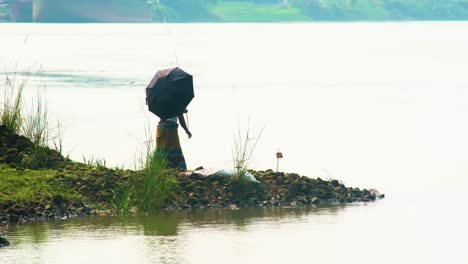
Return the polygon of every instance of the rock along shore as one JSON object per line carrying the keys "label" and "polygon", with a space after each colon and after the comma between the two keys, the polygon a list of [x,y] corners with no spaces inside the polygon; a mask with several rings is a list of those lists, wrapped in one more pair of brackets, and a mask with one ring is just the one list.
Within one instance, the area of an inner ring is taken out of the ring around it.
{"label": "rock along shore", "polygon": [[0,236],[0,248],[9,246],[10,244],[8,240],[1,235]]}

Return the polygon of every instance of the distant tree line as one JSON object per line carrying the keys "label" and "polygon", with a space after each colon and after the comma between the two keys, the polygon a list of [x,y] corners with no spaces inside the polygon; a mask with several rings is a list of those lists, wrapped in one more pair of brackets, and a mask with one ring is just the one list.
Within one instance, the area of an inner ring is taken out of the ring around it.
{"label": "distant tree line", "polygon": [[290,0],[291,4],[302,8],[307,15],[314,19],[325,20],[364,20],[368,19],[373,20],[449,20],[468,19],[468,0],[372,0],[374,1],[366,0]]}
{"label": "distant tree line", "polygon": [[209,8],[222,2],[247,2],[264,5],[276,6],[279,8],[296,8],[312,20],[337,21],[374,20],[378,20],[382,21],[389,20],[468,20],[468,0],[159,0],[160,5],[156,3],[153,8],[155,20],[160,20],[164,17],[169,20],[182,22],[189,21],[216,21],[216,17],[211,12]]}
{"label": "distant tree line", "polygon": [[[223,22],[223,16],[219,13],[230,12],[230,17],[236,19],[239,7],[246,7],[242,10],[243,16],[239,15],[239,23],[246,17],[254,22],[257,13],[252,11],[252,6],[268,6],[269,8],[262,9],[262,15],[270,17],[273,22],[275,18],[273,11],[283,11],[288,8],[295,10],[294,14],[299,14],[301,19],[313,21],[363,21],[367,20],[378,21],[421,20],[468,20],[468,0],[148,0],[153,2],[153,21],[158,22],[193,22]],[[0,20],[8,19],[7,1],[0,1]],[[236,4],[236,9],[230,9],[228,4]],[[250,16],[244,16],[251,11]]]}

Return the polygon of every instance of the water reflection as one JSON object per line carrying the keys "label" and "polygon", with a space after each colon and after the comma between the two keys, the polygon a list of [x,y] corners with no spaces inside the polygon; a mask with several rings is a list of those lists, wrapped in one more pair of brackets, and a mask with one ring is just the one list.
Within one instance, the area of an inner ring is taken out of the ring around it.
{"label": "water reflection", "polygon": [[[160,214],[158,215],[154,215],[143,217],[137,217],[134,224],[142,228],[144,235],[149,236],[177,236],[177,229],[181,221],[181,219],[175,214]],[[133,223],[128,223],[131,225]]]}
{"label": "water reflection", "polygon": [[112,217],[88,217],[74,218],[67,220],[58,220],[32,223],[23,225],[12,225],[4,228],[7,233],[15,238],[16,243],[30,242],[31,243],[39,243],[47,240],[50,233],[55,233],[59,232],[64,235],[76,232],[85,232],[93,234],[97,237],[104,237],[111,234],[116,233],[151,236],[177,236],[181,226],[186,229],[189,226],[208,226],[214,228],[222,226],[227,227],[232,227],[240,231],[249,226],[260,222],[267,223],[278,223],[287,222],[291,219],[296,222],[300,222],[304,217],[310,214],[318,215],[339,215],[340,212],[354,205],[329,205],[325,206],[268,208],[244,208],[237,210],[219,209],[186,210],[170,212],[164,212],[147,216],[136,215]]}
{"label": "water reflection", "polygon": [[216,254],[232,254],[231,243],[237,244],[236,239],[251,235],[257,231],[288,229],[293,230],[304,224],[313,223],[332,223],[341,217],[343,213],[357,206],[362,208],[363,205],[333,205],[317,207],[277,208],[248,208],[236,210],[223,209],[193,210],[160,213],[152,215],[140,216],[135,215],[122,217],[87,217],[28,224],[8,227],[5,231],[14,245],[0,252],[0,260],[12,260],[16,263],[35,263],[30,260],[35,259],[45,259],[52,263],[81,263],[85,260],[82,252],[97,258],[94,262],[112,261],[116,263],[134,262],[139,263],[188,263],[192,257],[202,258],[207,256],[196,255],[203,251],[212,251],[211,247],[216,247]]}

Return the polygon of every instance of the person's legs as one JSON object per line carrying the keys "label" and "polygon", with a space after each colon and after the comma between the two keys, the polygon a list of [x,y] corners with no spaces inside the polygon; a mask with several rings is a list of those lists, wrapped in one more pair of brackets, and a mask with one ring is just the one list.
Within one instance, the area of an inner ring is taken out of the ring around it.
{"label": "person's legs", "polygon": [[185,159],[181,148],[178,133],[178,125],[172,122],[163,122],[158,124],[156,136],[156,149],[165,156],[167,160],[170,167],[175,168],[179,168],[183,170],[187,170]]}

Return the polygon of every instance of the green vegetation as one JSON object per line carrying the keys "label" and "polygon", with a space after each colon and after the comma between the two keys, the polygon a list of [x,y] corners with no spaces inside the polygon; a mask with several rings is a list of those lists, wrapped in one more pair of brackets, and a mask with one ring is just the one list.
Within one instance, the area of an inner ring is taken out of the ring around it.
{"label": "green vegetation", "polygon": [[178,185],[174,171],[169,168],[167,161],[163,154],[148,147],[144,168],[136,173],[131,177],[114,192],[113,205],[117,213],[122,214],[126,214],[133,209],[145,214],[160,210],[168,201],[168,200],[174,193]]}
{"label": "green vegetation", "polygon": [[[153,0],[153,22],[160,22],[274,22],[297,21],[395,21],[418,20],[468,20],[468,0],[343,0]],[[0,5],[0,21],[6,21],[10,20],[8,5]]]}
{"label": "green vegetation", "polygon": [[234,168],[236,172],[236,176],[232,180],[239,181],[245,181],[246,174],[250,170],[249,163],[253,157],[253,153],[260,138],[263,132],[263,128],[257,136],[252,136],[252,132],[250,128],[250,120],[249,125],[243,134],[241,128],[238,129],[238,132],[234,142],[233,159],[234,164]]}
{"label": "green vegetation", "polygon": [[31,140],[34,145],[34,148],[37,149],[40,147],[48,147],[49,141],[49,132],[50,132],[48,120],[48,111],[47,106],[42,95],[39,92],[37,96],[32,103],[32,108],[30,112],[24,118],[24,123],[22,127],[22,134]]}
{"label": "green vegetation", "polygon": [[6,77],[5,84],[1,92],[0,123],[0,209],[0,222],[15,222],[45,218],[65,217],[90,213],[92,208],[96,208],[109,202],[112,197],[112,189],[119,185],[125,175],[130,175],[130,173],[76,163],[62,156],[59,152],[48,147],[53,139],[54,147],[62,151],[62,141],[59,121],[57,129],[57,137],[51,139],[50,135],[55,133],[54,129],[49,128],[47,105],[41,94],[33,98],[31,107],[29,111],[24,110],[24,91],[27,85],[27,77],[18,82],[15,77]]}
{"label": "green vegetation", "polygon": [[[16,73],[13,77],[7,76],[2,91],[3,97],[0,101],[0,115],[1,135],[6,141],[7,137],[11,142],[4,142],[10,145],[4,145],[0,146],[1,154],[0,161],[9,162],[14,162],[20,166],[31,169],[46,168],[54,168],[65,161],[62,155],[62,144],[61,132],[58,121],[58,127],[53,129],[49,127],[47,106],[42,95],[40,93],[31,100],[31,110],[26,112],[23,92],[27,85],[28,81],[27,77],[23,77],[20,81],[16,80]],[[51,142],[57,149],[53,150],[48,147]]]}
{"label": "green vegetation", "polygon": [[3,164],[0,164],[0,205],[11,203],[19,206],[23,206],[38,203],[44,200],[51,200],[59,196],[67,200],[74,201],[83,200],[82,196],[73,188],[63,182],[57,177],[57,170],[17,170]]}
{"label": "green vegetation", "polygon": [[244,133],[239,125],[238,131],[234,141],[233,158],[235,176],[229,180],[231,192],[236,194],[235,198],[237,202],[249,201],[253,194],[257,194],[259,196],[267,196],[263,186],[256,182],[252,182],[249,178],[251,169],[250,167],[250,163],[253,157],[253,154],[259,140],[263,132],[263,128],[256,136],[252,135],[253,133],[250,127],[250,119]]}
{"label": "green vegetation", "polygon": [[155,2],[153,6],[154,22],[163,22],[164,18],[171,22],[270,22],[293,21],[388,21],[413,20],[468,20],[468,0],[376,0],[372,1],[364,0],[160,0],[160,5]]}
{"label": "green vegetation", "polygon": [[[135,208],[139,213],[145,213],[157,211],[165,204],[178,185],[172,171],[168,169],[166,159],[156,152],[151,144],[148,144],[146,156],[142,159],[140,169],[136,171],[126,171],[122,169],[107,169],[105,160],[93,157],[87,158],[83,157],[83,163],[74,162],[62,156],[62,138],[59,121],[57,127],[52,130],[49,126],[48,108],[43,95],[39,93],[33,98],[30,110],[26,112],[24,108],[23,92],[27,85],[27,79],[23,79],[20,83],[16,83],[14,78],[6,77],[0,111],[0,208],[8,208],[8,222],[17,215],[28,214],[24,209],[37,211],[37,215],[44,217],[72,214],[78,214],[84,210],[84,203],[90,204],[113,205],[118,212],[125,213]],[[75,208],[80,208],[78,212],[62,210],[63,204],[71,205],[75,203],[79,204]],[[56,150],[49,147],[52,143]]]}
{"label": "green vegetation", "polygon": [[165,156],[159,152],[155,150],[147,159],[146,165],[141,174],[137,174],[132,186],[135,194],[135,204],[138,210],[145,213],[159,210],[164,204],[170,196],[177,184],[177,182],[173,172],[169,170],[168,164]]}
{"label": "green vegetation", "polygon": [[5,80],[3,96],[3,103],[0,109],[0,124],[4,125],[11,131],[15,133],[19,134],[22,127],[23,117],[22,110],[23,112],[23,90],[27,82],[27,79],[22,79],[18,85],[15,77],[11,77],[7,76]]}
{"label": "green vegetation", "polygon": [[[468,0],[343,0],[154,0],[152,9],[154,22],[274,22],[297,21],[396,21],[419,20],[468,20]],[[0,5],[0,21],[10,21],[10,10],[7,5]]]}
{"label": "green vegetation", "polygon": [[93,156],[87,158],[85,157],[83,157],[83,163],[90,167],[106,168],[106,160],[103,158],[97,158]]}
{"label": "green vegetation", "polygon": [[292,0],[292,5],[299,7],[310,17],[314,20],[337,20],[341,21],[354,20],[375,20],[379,21],[390,20],[459,20],[468,19],[468,1],[464,0],[378,0],[374,1],[360,0],[351,0],[347,1],[333,0],[313,1],[315,0]]}

